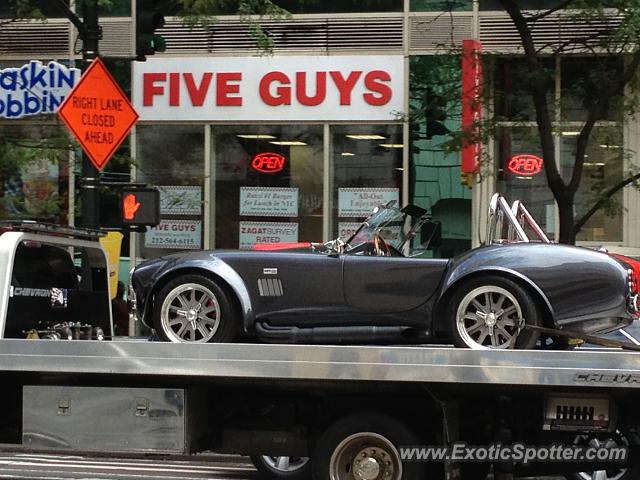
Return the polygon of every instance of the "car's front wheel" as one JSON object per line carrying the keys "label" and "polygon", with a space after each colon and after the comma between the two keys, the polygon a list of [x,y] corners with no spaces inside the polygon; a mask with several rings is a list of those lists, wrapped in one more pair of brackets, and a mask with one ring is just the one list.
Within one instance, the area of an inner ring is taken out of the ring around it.
{"label": "car's front wheel", "polygon": [[238,326],[238,318],[229,297],[221,287],[211,280],[201,275],[183,275],[172,280],[162,287],[155,298],[153,315],[156,333],[162,340],[181,343],[231,342],[235,337]]}
{"label": "car's front wheel", "polygon": [[535,347],[540,334],[524,329],[525,325],[542,325],[542,316],[539,308],[529,293],[517,283],[507,278],[492,275],[474,278],[460,286],[454,293],[448,306],[448,314],[450,333],[453,342],[456,346],[477,349],[504,349],[517,348],[530,349]]}

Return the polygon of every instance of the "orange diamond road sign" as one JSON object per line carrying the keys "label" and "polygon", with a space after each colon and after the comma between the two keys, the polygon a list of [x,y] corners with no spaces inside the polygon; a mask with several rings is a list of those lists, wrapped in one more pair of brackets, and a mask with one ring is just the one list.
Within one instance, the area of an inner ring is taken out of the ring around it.
{"label": "orange diamond road sign", "polygon": [[70,93],[58,110],[59,115],[73,133],[96,168],[101,171],[127,135],[138,118],[138,114],[131,105],[128,99],[106,68],[101,58],[94,59],[90,66],[82,76],[80,81]]}

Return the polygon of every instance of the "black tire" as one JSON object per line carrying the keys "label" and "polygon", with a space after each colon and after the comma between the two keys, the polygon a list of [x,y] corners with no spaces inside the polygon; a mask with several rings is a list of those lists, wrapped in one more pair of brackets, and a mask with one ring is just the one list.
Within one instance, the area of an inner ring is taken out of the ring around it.
{"label": "black tire", "polygon": [[[401,462],[399,451],[400,447],[421,445],[415,436],[407,427],[390,416],[376,413],[362,413],[348,416],[336,421],[319,437],[314,452],[312,466],[313,480],[352,480],[356,478],[350,470],[359,457],[356,453],[363,449],[374,451],[379,455],[378,460],[374,460],[377,465],[380,458],[386,458],[391,467],[382,466],[390,471],[390,476],[379,476],[388,480],[427,480],[427,464],[418,461],[408,462]],[[348,448],[353,443],[353,450]]]}
{"label": "black tire", "polygon": [[[488,275],[469,280],[460,286],[453,294],[447,307],[447,315],[451,340],[457,347],[470,348],[507,348],[534,349],[540,337],[539,333],[526,330],[518,331],[515,324],[523,320],[526,325],[542,326],[542,314],[540,308],[526,289],[510,279],[494,275]],[[495,336],[495,343],[491,338]],[[478,305],[483,307],[482,312]],[[515,325],[506,325],[511,322]]]}
{"label": "black tire", "polygon": [[220,343],[232,342],[236,336],[239,325],[239,316],[228,295],[221,287],[211,280],[201,275],[190,274],[175,278],[164,285],[155,297],[153,308],[153,320],[156,333],[160,339],[177,343],[205,343],[209,342]]}
{"label": "black tire", "polygon": [[486,480],[486,479],[490,472],[491,467],[491,463],[468,463],[466,462],[461,464],[461,472],[462,480]]}
{"label": "black tire", "polygon": [[[594,443],[593,439],[598,437],[592,437],[585,435],[577,437],[574,443],[583,446],[588,447],[605,446],[611,448],[619,446],[631,447],[632,442],[630,440],[631,436],[627,437],[624,433],[618,431],[606,435],[606,437],[600,436],[598,443]],[[632,465],[626,468],[613,468],[606,471],[606,480],[636,480],[640,478],[640,465]],[[582,472],[570,474],[564,477],[568,480],[591,480],[595,477],[593,472]],[[596,478],[603,478],[599,476]]]}
{"label": "black tire", "polygon": [[296,464],[295,468],[289,469],[281,469],[268,459],[281,458],[285,457],[252,456],[251,459],[258,472],[259,478],[279,480],[277,479],[296,480],[309,480],[311,473],[311,460],[307,457],[293,457],[290,464]]}

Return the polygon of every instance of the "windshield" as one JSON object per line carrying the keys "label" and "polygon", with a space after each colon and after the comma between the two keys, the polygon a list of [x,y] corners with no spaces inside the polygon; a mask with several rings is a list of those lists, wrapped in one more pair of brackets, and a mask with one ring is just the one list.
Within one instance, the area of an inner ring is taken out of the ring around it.
{"label": "windshield", "polygon": [[372,242],[375,234],[380,235],[387,244],[398,250],[401,248],[405,240],[405,225],[406,215],[396,208],[383,207],[379,207],[379,210],[362,223],[358,229],[350,238],[342,239],[347,245],[347,249],[355,247],[364,243]]}

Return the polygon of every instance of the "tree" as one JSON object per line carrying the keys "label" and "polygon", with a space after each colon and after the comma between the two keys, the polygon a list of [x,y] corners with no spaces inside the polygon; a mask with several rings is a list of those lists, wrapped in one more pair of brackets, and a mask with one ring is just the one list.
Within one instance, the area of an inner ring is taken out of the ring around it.
{"label": "tree", "polygon": [[[640,173],[629,171],[625,178],[610,184],[602,183],[591,207],[579,218],[575,218],[574,209],[576,194],[583,179],[587,151],[594,138],[594,129],[600,122],[609,118],[612,110],[617,110],[622,115],[631,115],[636,112],[638,105],[636,95],[639,77],[640,55],[640,0],[559,0],[555,7],[544,11],[526,12],[516,0],[499,0],[517,30],[524,53],[524,61],[531,76],[525,87],[532,97],[535,110],[535,119],[545,167],[546,181],[557,203],[559,212],[559,242],[575,244],[576,235],[594,213],[602,207],[615,208],[611,204],[612,196],[625,186],[637,183]],[[555,80],[546,64],[546,58],[577,53],[590,56],[592,69],[574,87],[574,95],[579,98],[586,113],[577,136],[571,172],[568,178],[564,178],[558,167],[554,138],[554,121],[553,112],[548,99],[553,90]],[[541,44],[535,37],[535,27],[553,15],[561,15],[568,21],[578,21],[589,26],[584,32],[555,42]],[[612,68],[611,57],[623,58],[619,69]]]}

